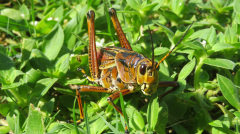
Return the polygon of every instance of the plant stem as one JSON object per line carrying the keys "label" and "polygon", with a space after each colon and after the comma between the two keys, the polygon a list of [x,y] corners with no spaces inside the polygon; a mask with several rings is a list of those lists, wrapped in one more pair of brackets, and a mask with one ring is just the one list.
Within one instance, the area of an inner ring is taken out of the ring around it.
{"label": "plant stem", "polygon": [[197,64],[195,71],[194,78],[194,86],[195,90],[199,89],[200,87],[199,82],[200,84],[200,78],[199,80],[200,76],[201,70],[203,63],[203,62],[206,57],[204,56],[205,57],[200,57]]}

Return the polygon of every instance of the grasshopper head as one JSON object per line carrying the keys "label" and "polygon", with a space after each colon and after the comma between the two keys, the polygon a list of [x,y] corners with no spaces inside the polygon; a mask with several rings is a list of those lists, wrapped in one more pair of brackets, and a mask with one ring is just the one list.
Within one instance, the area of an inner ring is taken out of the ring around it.
{"label": "grasshopper head", "polygon": [[141,87],[142,92],[146,95],[149,95],[153,93],[157,90],[158,84],[158,69],[155,68],[156,62],[153,67],[152,62],[152,61],[146,58],[144,58],[138,63],[137,68],[137,83],[142,86]]}

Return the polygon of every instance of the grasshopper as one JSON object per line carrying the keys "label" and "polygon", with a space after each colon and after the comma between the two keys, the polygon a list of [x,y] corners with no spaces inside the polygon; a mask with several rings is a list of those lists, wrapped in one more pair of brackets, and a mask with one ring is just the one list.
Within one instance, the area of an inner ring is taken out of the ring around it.
{"label": "grasshopper", "polygon": [[[107,99],[108,103],[111,105],[123,116],[121,109],[115,104],[112,102],[119,97],[121,92],[123,96],[129,94],[139,91],[146,95],[150,95],[157,91],[157,87],[178,87],[179,84],[175,81],[171,81],[159,82],[158,77],[158,72],[160,63],[166,59],[175,48],[182,40],[185,35],[181,38],[177,44],[158,62],[154,62],[154,54],[152,54],[152,59],[147,58],[140,54],[132,50],[132,49],[120,25],[116,12],[115,8],[110,8],[109,12],[113,25],[120,43],[121,47],[109,47],[97,49],[95,41],[95,29],[94,20],[95,14],[93,10],[90,10],[87,14],[87,19],[89,42],[89,50],[88,55],[89,65],[91,77],[88,77],[89,80],[101,86],[79,85],[75,85],[71,88],[76,89],[76,93],[80,112],[80,120],[83,120],[84,118],[83,108],[81,99],[80,92],[97,92],[112,93]],[[125,132],[128,133],[128,129],[126,125]],[[153,48],[153,42],[152,44],[152,50]],[[189,30],[191,26],[187,30]]]}

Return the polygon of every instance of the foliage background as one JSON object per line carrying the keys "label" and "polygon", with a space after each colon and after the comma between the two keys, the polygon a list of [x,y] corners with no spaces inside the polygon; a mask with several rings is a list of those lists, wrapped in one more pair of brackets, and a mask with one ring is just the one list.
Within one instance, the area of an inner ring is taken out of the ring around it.
{"label": "foliage background", "polygon": [[85,121],[79,125],[75,124],[79,114],[75,97],[75,92],[69,88],[69,84],[90,84],[77,68],[82,68],[88,71],[88,58],[87,53],[88,41],[86,21],[86,12],[91,9],[96,13],[95,22],[97,46],[103,47],[113,45],[120,46],[108,14],[108,8],[114,7],[117,11],[123,29],[134,50],[150,58],[151,54],[151,44],[150,37],[147,31],[149,25],[153,32],[154,49],[156,61],[161,59],[180,38],[191,23],[195,21],[193,26],[177,49],[161,64],[159,73],[161,81],[172,81],[177,80],[181,86],[174,92],[159,100],[158,96],[171,88],[159,88],[158,92],[151,96],[144,96],[140,92],[125,96],[123,101],[116,101],[117,105],[123,104],[128,118],[129,130],[133,133],[189,133],[226,133],[230,134],[239,133],[240,105],[239,99],[240,71],[239,65],[240,49],[239,37],[240,33],[240,0],[234,0],[121,0],[112,1],[108,0],[58,0],[31,0],[27,1],[21,0],[0,1],[0,3],[0,93],[0,133],[94,133],[123,133],[124,120],[106,101],[108,95],[99,93],[82,93],[84,102]]}

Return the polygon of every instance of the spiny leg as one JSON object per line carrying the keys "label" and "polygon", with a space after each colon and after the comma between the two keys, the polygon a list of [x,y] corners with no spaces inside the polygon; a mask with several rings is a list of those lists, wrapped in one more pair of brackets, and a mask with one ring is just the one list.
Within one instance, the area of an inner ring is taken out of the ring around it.
{"label": "spiny leg", "polygon": [[172,89],[167,91],[161,95],[160,94],[159,99],[163,98],[165,96],[170,93],[174,91],[179,87],[179,83],[175,81],[163,81],[158,83],[160,84],[157,86],[162,87],[174,87]]}
{"label": "spiny leg", "polygon": [[91,76],[95,81],[99,76],[99,67],[97,57],[96,45],[95,40],[95,30],[94,19],[95,15],[94,11],[90,10],[87,14],[88,33],[89,39],[89,50],[88,54],[89,62],[89,66],[91,74]]}
{"label": "spiny leg", "polygon": [[[78,86],[80,85],[71,85],[72,90],[73,89],[76,89],[76,91],[78,103],[80,114],[80,120],[82,121],[84,119],[84,115],[83,110],[82,103],[81,99],[80,92],[95,92],[112,93],[113,91],[114,90],[107,88],[100,87],[94,86],[82,85]],[[121,92],[123,96],[128,94],[132,93],[132,91],[127,89],[123,89],[125,90],[121,90],[117,92],[116,92],[109,96],[107,100],[110,105],[111,105],[124,117],[121,109],[115,104],[112,102],[116,99],[119,98]],[[128,128],[126,124],[125,125],[125,133],[128,133]]]}
{"label": "spiny leg", "polygon": [[80,121],[83,121],[84,117],[82,102],[80,94],[80,92],[99,92],[108,93],[112,93],[112,90],[107,88],[99,87],[95,86],[83,85],[78,86],[80,85],[71,85],[71,88],[76,90],[77,99],[80,113]]}
{"label": "spiny leg", "polygon": [[117,32],[117,34],[120,44],[122,48],[125,48],[129,50],[133,50],[132,49],[122,29],[118,19],[117,17],[116,10],[114,8],[110,8],[109,11],[110,16],[116,32]]}
{"label": "spiny leg", "polygon": [[[108,100],[108,103],[114,107],[116,111],[117,110],[124,118],[124,116],[121,109],[115,104],[113,102],[114,100],[120,97],[120,93],[122,93],[123,96],[128,94],[132,93],[132,91],[128,89],[123,89],[125,90],[121,90],[117,92],[116,92],[109,96],[107,100]],[[125,121],[125,132],[126,134],[130,132],[128,132],[128,128]],[[125,120],[126,122],[126,119]]]}

